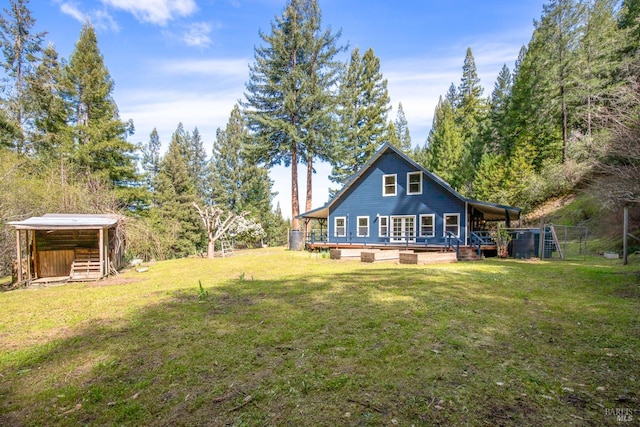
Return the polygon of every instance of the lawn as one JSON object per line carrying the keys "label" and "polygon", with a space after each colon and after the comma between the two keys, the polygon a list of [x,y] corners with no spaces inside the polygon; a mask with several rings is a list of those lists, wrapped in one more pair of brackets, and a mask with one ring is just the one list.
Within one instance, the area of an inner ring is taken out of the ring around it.
{"label": "lawn", "polygon": [[214,260],[195,258],[154,263],[145,274],[130,271],[105,281],[26,289],[0,293],[0,425],[127,425],[300,426],[333,425],[598,425],[637,425],[640,413],[640,260],[623,267],[619,261],[593,259],[577,262],[545,262],[502,260],[423,266],[333,261],[316,254],[272,248],[237,253],[232,257]]}

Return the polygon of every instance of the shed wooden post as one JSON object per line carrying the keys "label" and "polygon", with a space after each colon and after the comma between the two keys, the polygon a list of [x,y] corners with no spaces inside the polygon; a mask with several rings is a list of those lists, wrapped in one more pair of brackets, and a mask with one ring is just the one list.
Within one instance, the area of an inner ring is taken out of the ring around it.
{"label": "shed wooden post", "polygon": [[105,274],[104,245],[104,229],[100,227],[99,232],[99,241],[98,239],[99,245],[100,269],[101,275],[103,278]]}
{"label": "shed wooden post", "polygon": [[21,233],[19,229],[17,229],[16,232],[16,239],[17,261],[17,279],[18,283],[21,283],[23,278],[22,275],[22,258],[21,237]]}
{"label": "shed wooden post", "polygon": [[28,230],[25,230],[25,240],[26,250],[27,272],[27,281],[31,281],[32,280],[31,259],[31,253],[30,249],[31,235],[32,232]]}
{"label": "shed wooden post", "polygon": [[32,248],[33,270],[33,279],[38,278],[39,272],[39,268],[38,264],[36,238],[36,230],[33,230],[32,235]]}

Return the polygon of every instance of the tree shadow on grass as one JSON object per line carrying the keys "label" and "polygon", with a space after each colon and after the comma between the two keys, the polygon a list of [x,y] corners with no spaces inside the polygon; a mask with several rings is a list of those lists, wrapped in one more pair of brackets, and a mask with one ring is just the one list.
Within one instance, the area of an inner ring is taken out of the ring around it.
{"label": "tree shadow on grass", "polygon": [[[531,425],[546,421],[597,420],[597,425],[616,421],[603,419],[601,407],[615,405],[616,391],[597,396],[572,384],[590,382],[602,363],[597,359],[585,361],[578,371],[570,351],[559,344],[575,331],[552,326],[567,321],[563,316],[555,317],[517,292],[507,292],[502,284],[491,286],[501,269],[474,272],[466,276],[442,268],[364,268],[317,277],[302,276],[289,280],[254,280],[244,277],[198,291],[197,287],[176,291],[171,297],[119,321],[91,321],[64,336],[9,355],[0,374],[0,425],[336,425],[425,424],[488,423],[496,425]],[[636,361],[632,355],[622,354],[608,363],[610,381],[623,380]],[[577,399],[563,399],[564,387],[580,398],[581,406],[569,404]],[[636,392],[628,392],[626,397],[637,404]]]}

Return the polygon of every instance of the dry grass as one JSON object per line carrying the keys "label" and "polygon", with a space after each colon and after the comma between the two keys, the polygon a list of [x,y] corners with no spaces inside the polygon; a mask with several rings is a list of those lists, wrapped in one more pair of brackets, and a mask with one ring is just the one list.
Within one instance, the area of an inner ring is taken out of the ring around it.
{"label": "dry grass", "polygon": [[332,261],[315,254],[270,249],[245,252],[226,259],[187,259],[157,263],[145,274],[130,272],[108,281],[0,293],[0,425],[452,425],[617,425],[615,409],[634,411],[634,419],[639,418],[640,300],[639,261],[625,268],[613,261],[593,260],[581,263],[496,261],[430,266],[413,266]]}

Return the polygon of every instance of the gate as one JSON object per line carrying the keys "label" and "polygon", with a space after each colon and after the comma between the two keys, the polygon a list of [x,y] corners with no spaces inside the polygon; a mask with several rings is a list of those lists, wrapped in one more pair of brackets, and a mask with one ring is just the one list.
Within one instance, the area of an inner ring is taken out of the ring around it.
{"label": "gate", "polygon": [[587,252],[588,232],[587,227],[544,224],[544,234],[540,238],[543,243],[542,250],[542,259],[573,260],[582,260],[586,259]]}

